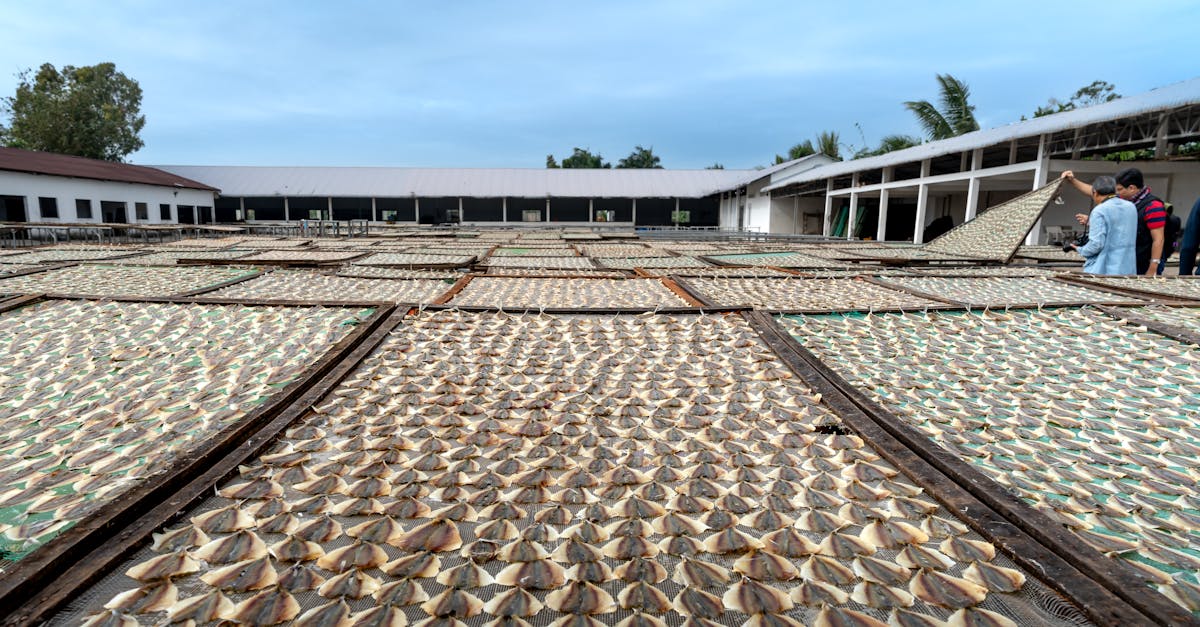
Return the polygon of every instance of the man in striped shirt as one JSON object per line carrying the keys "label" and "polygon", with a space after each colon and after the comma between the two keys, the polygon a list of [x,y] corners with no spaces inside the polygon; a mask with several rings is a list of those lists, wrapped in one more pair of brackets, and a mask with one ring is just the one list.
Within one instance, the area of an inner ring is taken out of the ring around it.
{"label": "man in striped shirt", "polygon": [[[1139,217],[1136,249],[1137,253],[1137,275],[1155,276],[1159,263],[1164,257],[1164,231],[1167,219],[1166,207],[1163,201],[1153,195],[1149,187],[1145,187],[1143,173],[1136,168],[1125,168],[1115,175],[1117,196],[1133,203],[1137,207]],[[1061,176],[1069,181],[1081,192],[1091,196],[1092,186],[1075,178],[1073,172],[1068,170]],[[1087,214],[1077,214],[1076,218],[1083,226],[1088,224]]]}

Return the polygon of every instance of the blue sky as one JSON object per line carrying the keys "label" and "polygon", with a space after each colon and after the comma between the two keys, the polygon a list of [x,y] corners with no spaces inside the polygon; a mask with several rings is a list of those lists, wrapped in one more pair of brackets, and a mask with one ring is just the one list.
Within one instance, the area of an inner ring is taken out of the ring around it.
{"label": "blue sky", "polygon": [[45,63],[82,65],[111,60],[144,89],[145,147],[128,160],[146,164],[355,165],[454,167],[544,167],[545,155],[567,156],[573,146],[589,147],[614,163],[638,145],[651,146],[667,168],[701,168],[718,161],[730,169],[766,165],[791,145],[824,130],[839,131],[843,142],[856,148],[890,133],[920,134],[903,100],[936,99],[935,73],[950,73],[969,84],[980,124],[990,128],[1016,121],[1052,96],[1064,99],[1081,86],[1102,78],[1126,95],[1200,76],[1196,41],[1200,4],[1192,0],[1125,2],[732,2],[703,0],[574,2],[310,2],[310,1],[109,2],[6,1],[0,11],[6,34],[0,41],[0,94],[12,95],[19,71]]}

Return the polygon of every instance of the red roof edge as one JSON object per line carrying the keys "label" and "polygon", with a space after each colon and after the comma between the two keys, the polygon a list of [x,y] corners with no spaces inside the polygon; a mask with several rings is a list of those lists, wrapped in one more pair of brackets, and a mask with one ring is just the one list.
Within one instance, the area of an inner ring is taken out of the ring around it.
{"label": "red roof edge", "polygon": [[0,170],[46,175],[60,176],[171,187],[177,187],[215,192],[220,193],[220,189],[161,170],[145,166],[99,160],[61,154],[0,147]]}

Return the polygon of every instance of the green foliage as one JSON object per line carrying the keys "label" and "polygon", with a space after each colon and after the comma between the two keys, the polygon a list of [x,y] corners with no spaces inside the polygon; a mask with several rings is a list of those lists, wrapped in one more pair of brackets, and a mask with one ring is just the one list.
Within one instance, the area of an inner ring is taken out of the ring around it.
{"label": "green foliage", "polygon": [[775,155],[775,163],[776,165],[789,161],[798,159],[818,153],[818,150],[811,140],[806,140],[796,144],[789,148],[786,158],[780,154]]}
{"label": "green foliage", "polygon": [[920,138],[908,135],[893,134],[881,138],[879,146],[873,150],[865,148],[855,154],[854,159],[880,155],[899,150],[919,145],[922,143]]}
{"label": "green foliage", "polygon": [[726,168],[720,163],[715,163],[705,168],[707,170],[723,170]]}
{"label": "green foliage", "polygon": [[1062,102],[1054,98],[1050,98],[1045,106],[1038,107],[1033,114],[1034,118],[1077,109],[1118,99],[1122,96],[1115,92],[1115,86],[1105,81],[1097,80],[1086,86],[1079,88],[1067,102]]}
{"label": "green foliage", "polygon": [[840,135],[835,131],[823,131],[818,134],[815,148],[817,152],[824,154],[836,160],[841,161],[842,159],[840,152]]}
{"label": "green foliage", "polygon": [[629,156],[618,161],[616,168],[625,169],[663,169],[659,157],[653,154],[652,148],[644,148],[638,144]]}
{"label": "green foliage", "polygon": [[589,150],[575,147],[571,156],[565,158],[561,161],[561,165],[555,162],[553,155],[547,155],[546,168],[552,168],[605,169],[612,167],[610,163],[604,162],[602,156],[598,154],[593,154]]}
{"label": "green foliage", "polygon": [[18,74],[19,82],[15,95],[0,100],[0,107],[10,118],[9,127],[0,129],[0,139],[6,146],[114,161],[119,161],[144,145],[139,136],[146,119],[140,112],[142,92],[137,82],[118,71],[112,62],[83,67],[65,66],[60,71],[48,63],[42,65],[35,75],[30,69]]}
{"label": "green foliage", "polygon": [[974,115],[975,106],[969,104],[969,90],[966,84],[950,75],[938,74],[937,78],[940,88],[940,109],[928,101],[908,101],[903,104],[916,115],[918,122],[930,140],[944,139],[979,130],[979,125]]}

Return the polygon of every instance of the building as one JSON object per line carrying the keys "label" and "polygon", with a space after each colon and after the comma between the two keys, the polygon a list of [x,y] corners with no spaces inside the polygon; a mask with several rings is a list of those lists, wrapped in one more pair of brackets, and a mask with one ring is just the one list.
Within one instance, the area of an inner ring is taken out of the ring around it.
{"label": "building", "polygon": [[158,168],[183,177],[204,181],[223,190],[215,205],[217,222],[247,221],[254,222],[308,219],[363,220],[388,223],[485,225],[492,224],[524,224],[650,226],[719,226],[723,190],[735,189],[762,175],[754,170],[581,169],[471,169],[447,168],[188,166],[167,165]]}
{"label": "building", "polygon": [[[1200,193],[1200,160],[1179,157],[1178,148],[1200,140],[1200,78],[1144,93],[1081,109],[974,132],[874,157],[834,163],[778,177],[759,189],[748,187],[741,190],[753,205],[769,204],[771,216],[793,212],[802,217],[802,233],[815,233],[852,238],[923,242],[925,229],[936,218],[949,217],[956,224],[972,218],[979,210],[1002,202],[1042,185],[1069,169],[1085,180],[1132,165],[1141,169],[1154,193],[1173,203],[1183,219]],[[1072,215],[1089,211],[1090,201],[1073,191],[1062,195],[1063,204],[1053,206],[1030,234],[1029,243],[1045,242],[1078,228]],[[1119,163],[1091,159],[1115,152],[1154,148],[1155,160]],[[769,232],[795,232],[795,220],[777,227],[772,219]],[[722,220],[722,225],[734,226],[735,222]]]}
{"label": "building", "polygon": [[137,223],[153,224],[210,222],[218,188],[151,167],[0,147],[0,222],[58,223],[62,224]]}

